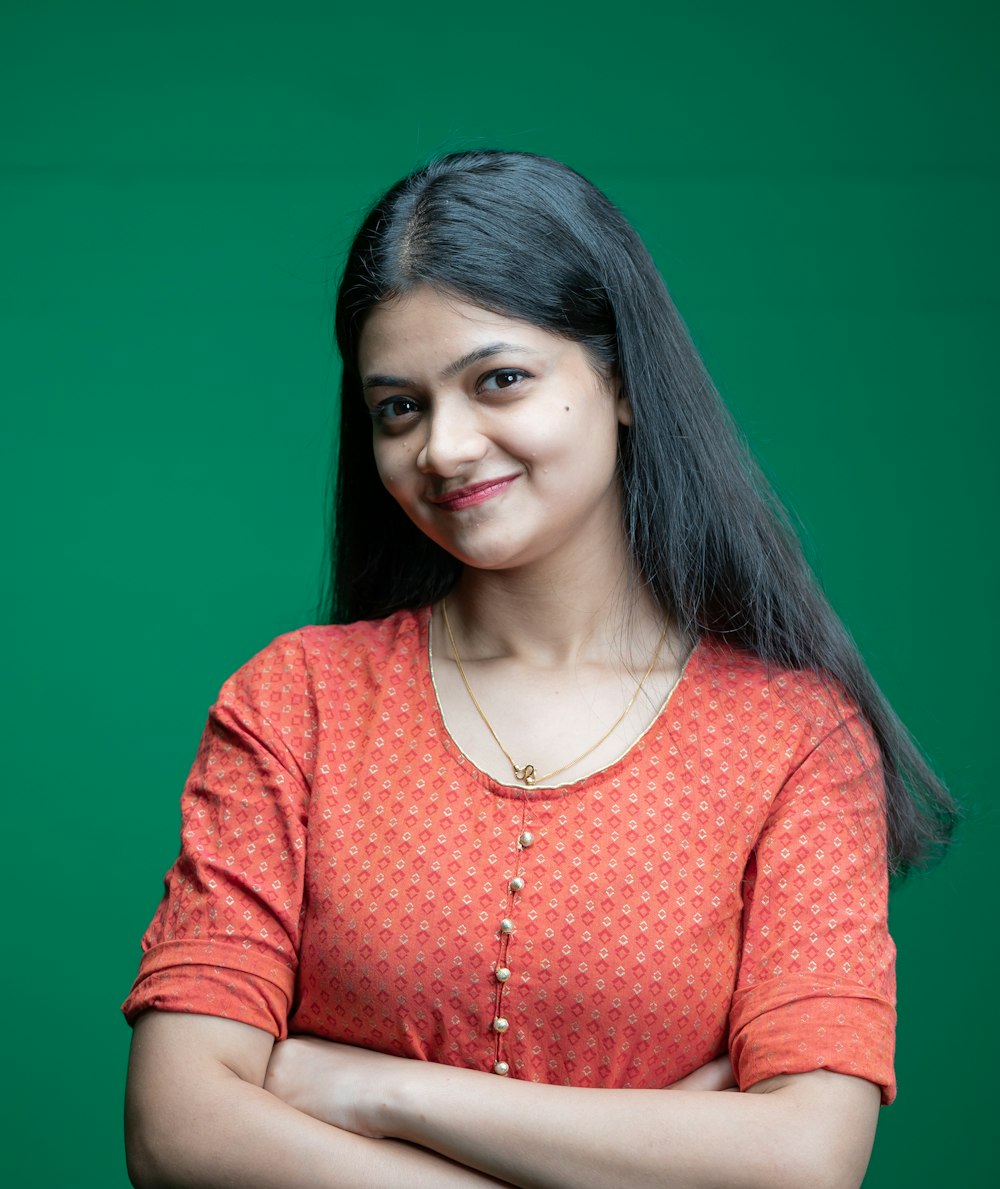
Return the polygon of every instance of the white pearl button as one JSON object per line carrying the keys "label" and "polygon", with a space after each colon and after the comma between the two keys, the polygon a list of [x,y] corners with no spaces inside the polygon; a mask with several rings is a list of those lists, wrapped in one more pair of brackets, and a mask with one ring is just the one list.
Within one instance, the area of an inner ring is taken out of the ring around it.
{"label": "white pearl button", "polygon": [[494,1072],[501,1076],[507,1076],[509,1072],[509,1064],[504,1061],[497,1061],[494,1066]]}
{"label": "white pearl button", "polygon": [[493,1022],[493,1029],[498,1033],[505,1033],[509,1027],[509,1023],[507,1019],[502,1017],[496,1017]]}
{"label": "white pearl button", "polygon": [[523,831],[519,837],[518,841],[520,848],[528,848],[534,843],[534,835],[529,831]]}
{"label": "white pearl button", "polygon": [[500,923],[500,932],[507,935],[513,934],[515,928],[514,923],[510,918],[503,918]]}
{"label": "white pearl button", "polygon": [[505,967],[496,968],[495,975],[498,982],[505,982],[510,979],[512,973],[511,970]]}
{"label": "white pearl button", "polygon": [[520,892],[525,887],[525,882],[522,877],[516,876],[509,881],[509,890],[514,893]]}

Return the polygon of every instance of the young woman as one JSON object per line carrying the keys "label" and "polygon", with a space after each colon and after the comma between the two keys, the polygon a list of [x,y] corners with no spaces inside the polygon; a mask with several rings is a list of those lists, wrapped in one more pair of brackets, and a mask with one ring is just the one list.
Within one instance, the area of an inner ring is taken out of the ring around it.
{"label": "young woman", "polygon": [[879,1104],[893,1097],[893,947],[886,930],[887,875],[931,858],[947,842],[955,808],[881,697],[739,442],[645,249],[613,204],[565,165],[525,154],[481,152],[450,155],[396,185],[369,214],[349,254],[336,315],[344,371],[331,626],[307,628],[275,641],[223,686],[185,792],[183,842],[125,1011],[135,1027],[127,1110],[129,1164],[136,1185],[345,1186],[858,1186],[865,1172]]}

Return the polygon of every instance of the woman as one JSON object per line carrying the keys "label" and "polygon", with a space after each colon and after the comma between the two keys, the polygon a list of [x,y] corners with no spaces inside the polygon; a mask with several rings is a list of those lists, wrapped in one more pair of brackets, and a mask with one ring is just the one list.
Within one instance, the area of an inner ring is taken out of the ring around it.
{"label": "woman", "polygon": [[336,1185],[703,1186],[858,1185],[865,1173],[879,1102],[892,1100],[893,950],[886,929],[886,876],[926,860],[947,841],[955,809],[872,682],[738,442],[645,248],[609,200],[564,165],[525,154],[477,152],[448,156],[393,187],[368,216],[350,252],[336,310],[343,379],[332,621],[276,640],[223,687],[184,795],[184,842],[125,1011],[135,1025],[127,1108],[130,1169],[136,1185]]}

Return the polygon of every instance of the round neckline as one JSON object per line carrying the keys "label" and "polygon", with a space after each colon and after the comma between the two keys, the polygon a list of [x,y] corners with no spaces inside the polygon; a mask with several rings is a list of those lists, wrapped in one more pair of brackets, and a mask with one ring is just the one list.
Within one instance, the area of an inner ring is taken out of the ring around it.
{"label": "round neckline", "polygon": [[500,781],[479,767],[462,749],[451,733],[443,713],[433,672],[430,648],[433,605],[425,605],[416,616],[420,648],[421,670],[425,688],[424,692],[431,706],[435,727],[445,744],[446,750],[453,755],[458,766],[491,792],[499,796],[538,801],[558,799],[593,783],[603,783],[617,775],[645,747],[651,736],[658,733],[667,712],[682,687],[691,679],[689,675],[703,649],[703,637],[698,638],[685,659],[677,678],[650,723],[619,756],[601,768],[565,783],[539,787],[529,787]]}

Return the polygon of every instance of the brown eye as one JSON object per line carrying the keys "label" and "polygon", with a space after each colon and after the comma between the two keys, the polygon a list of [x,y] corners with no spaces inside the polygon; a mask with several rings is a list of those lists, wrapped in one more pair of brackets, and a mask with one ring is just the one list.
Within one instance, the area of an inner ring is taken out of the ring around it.
{"label": "brown eye", "polygon": [[489,373],[481,379],[479,386],[481,390],[490,391],[505,390],[514,386],[527,377],[527,373],[519,369],[498,369]]}
{"label": "brown eye", "polygon": [[388,428],[419,412],[419,407],[416,402],[407,397],[395,396],[387,399],[372,407],[369,411],[374,422],[383,428]]}

